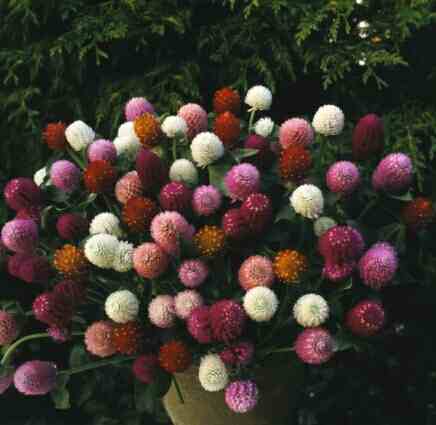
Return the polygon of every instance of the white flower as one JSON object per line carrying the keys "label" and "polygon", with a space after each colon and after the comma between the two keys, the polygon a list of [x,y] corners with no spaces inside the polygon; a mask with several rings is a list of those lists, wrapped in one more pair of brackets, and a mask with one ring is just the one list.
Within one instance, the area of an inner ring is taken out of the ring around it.
{"label": "white flower", "polygon": [[317,237],[319,237],[328,230],[332,227],[334,227],[337,223],[332,218],[328,217],[319,217],[314,223],[314,232]]}
{"label": "white flower", "polygon": [[132,121],[128,121],[122,124],[121,124],[119,128],[118,127],[117,137],[127,137],[135,139],[139,144],[141,142],[140,141],[136,134],[134,130],[134,122]]}
{"label": "white flower", "polygon": [[277,310],[279,302],[277,296],[270,288],[263,286],[258,286],[247,291],[243,299],[243,307],[248,316],[253,320],[257,322],[266,322],[272,319]]}
{"label": "white flower", "polygon": [[203,357],[200,362],[198,378],[201,385],[205,390],[211,392],[215,392],[223,390],[227,385],[229,380],[228,373],[226,367],[224,363],[221,359],[219,355],[215,354],[208,354]]}
{"label": "white flower", "polygon": [[264,137],[268,137],[272,132],[274,128],[274,122],[269,117],[265,117],[260,119],[255,123],[254,128],[255,133],[260,136]]}
{"label": "white flower", "polygon": [[178,159],[170,166],[169,174],[171,181],[176,181],[183,182],[191,186],[194,186],[198,184],[198,172],[195,166],[192,162],[187,159]]}
{"label": "white flower", "polygon": [[194,309],[203,305],[203,299],[197,291],[188,289],[178,293],[174,299],[174,304],[176,315],[183,320],[188,319]]}
{"label": "white flower", "polygon": [[99,234],[107,234],[119,237],[122,235],[122,231],[120,227],[120,221],[117,216],[112,213],[108,212],[104,212],[99,214],[95,216],[90,225],[89,233],[92,235]]}
{"label": "white flower", "polygon": [[188,127],[186,121],[182,117],[178,116],[168,116],[163,122],[161,127],[163,131],[167,137],[172,138],[187,135]]}
{"label": "white flower", "polygon": [[245,98],[245,103],[250,106],[254,110],[267,110],[271,107],[272,101],[272,94],[270,90],[263,86],[259,85],[251,88],[248,91]]}
{"label": "white flower", "polygon": [[313,185],[309,184],[305,184],[300,186],[295,189],[290,197],[290,202],[296,213],[300,214],[304,217],[311,219],[315,219],[319,217],[323,212],[324,202],[323,195],[320,189]]}
{"label": "white flower", "polygon": [[300,297],[294,305],[293,310],[293,314],[296,321],[303,327],[316,327],[324,323],[329,318],[329,307],[325,299],[321,296],[316,294],[311,293]]}
{"label": "white flower", "polygon": [[224,148],[223,144],[219,138],[213,133],[209,132],[203,132],[196,135],[191,144],[191,151],[192,157],[199,167],[205,167],[214,162],[220,158],[224,155]]}
{"label": "white flower", "polygon": [[34,182],[37,186],[41,186],[47,176],[47,169],[48,168],[44,167],[35,172],[33,178]]}
{"label": "white flower", "polygon": [[105,311],[107,316],[112,320],[117,323],[126,323],[133,320],[137,317],[139,310],[139,301],[135,294],[128,290],[119,290],[112,293],[107,297],[105,304]]}
{"label": "white flower", "polygon": [[70,145],[75,151],[80,151],[84,149],[91,144],[95,137],[95,131],[85,123],[83,121],[77,120],[68,126],[65,131],[65,136],[67,141]]}
{"label": "white flower", "polygon": [[86,241],[84,249],[85,255],[88,260],[94,265],[100,268],[108,269],[112,267],[119,243],[116,237],[111,235],[105,234],[98,234],[91,237]]}
{"label": "white flower", "polygon": [[127,272],[133,268],[133,257],[134,245],[125,241],[120,241],[116,252],[112,266],[113,269],[118,272]]}
{"label": "white flower", "polygon": [[118,136],[113,142],[117,152],[117,157],[123,156],[131,160],[135,159],[138,152],[141,147],[140,141],[136,137],[124,136]]}
{"label": "white flower", "polygon": [[312,125],[316,132],[326,136],[330,136],[337,135],[341,133],[344,127],[344,115],[341,109],[334,105],[324,105],[319,108],[315,114],[312,123]]}

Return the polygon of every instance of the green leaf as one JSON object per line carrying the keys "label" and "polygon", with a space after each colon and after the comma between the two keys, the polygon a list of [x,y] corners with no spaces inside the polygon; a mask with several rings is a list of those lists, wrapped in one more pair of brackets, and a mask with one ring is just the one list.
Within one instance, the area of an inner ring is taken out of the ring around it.
{"label": "green leaf", "polygon": [[248,149],[243,148],[239,149],[236,149],[232,151],[231,150],[231,154],[238,163],[241,162],[242,159],[254,156],[258,154],[258,149]]}
{"label": "green leaf", "polygon": [[388,195],[390,198],[406,202],[412,201],[414,199],[412,194],[409,192],[405,193],[407,194],[401,195],[394,195],[390,194]]}
{"label": "green leaf", "polygon": [[274,221],[276,223],[282,220],[291,221],[293,221],[295,217],[296,216],[295,211],[290,205],[291,204],[287,204],[281,208],[277,214]]}
{"label": "green leaf", "polygon": [[83,344],[76,344],[72,349],[70,354],[69,363],[71,368],[73,368],[81,366],[88,363],[89,361],[89,357],[87,353]]}
{"label": "green leaf", "polygon": [[214,186],[218,188],[220,191],[226,195],[228,195],[228,193],[224,183],[224,178],[226,174],[232,166],[232,164],[228,162],[224,162],[217,164],[213,164],[208,167],[209,179],[209,183]]}
{"label": "green leaf", "polygon": [[69,392],[67,388],[67,384],[69,380],[69,375],[60,375],[57,379],[56,386],[51,392],[50,394],[53,401],[56,409],[65,410],[71,408],[70,400],[70,396]]}

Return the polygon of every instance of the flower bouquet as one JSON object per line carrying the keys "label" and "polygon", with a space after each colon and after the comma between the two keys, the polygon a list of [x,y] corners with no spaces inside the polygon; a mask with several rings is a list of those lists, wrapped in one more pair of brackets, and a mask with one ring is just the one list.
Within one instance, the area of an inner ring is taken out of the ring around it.
{"label": "flower bouquet", "polygon": [[[3,347],[0,394],[13,383],[17,391],[30,396],[51,393],[57,405],[70,377],[100,367],[129,366],[121,370],[149,390],[149,397],[162,397],[174,424],[267,424],[285,420],[292,386],[301,385],[301,364],[320,367],[340,351],[365,347],[380,341],[388,328],[382,290],[400,280],[405,238],[418,235],[435,217],[430,199],[414,196],[414,163],[405,152],[385,153],[382,119],[371,113],[356,124],[350,142],[344,128],[344,112],[334,104],[320,107],[310,123],[304,118],[290,118],[278,126],[266,115],[273,100],[269,88],[254,85],[246,94],[247,120],[240,118],[243,106],[238,92],[228,87],[215,92],[212,114],[192,102],[181,107],[175,115],[159,115],[145,98],[133,98],[125,105],[125,119],[113,141],[102,139],[83,121],[48,124],[41,138],[53,152],[53,158],[31,178],[15,178],[4,188],[4,199],[15,216],[2,227],[1,240],[9,274],[36,287],[38,293],[29,312],[16,302],[4,302],[0,315],[0,343]],[[89,356],[81,366],[61,370],[55,363],[36,359],[17,365],[14,355],[29,340],[46,339],[46,343],[76,344],[82,342]],[[388,219],[370,229],[366,218],[380,208],[389,208]],[[34,320],[45,326],[42,332],[22,334],[23,322]]]}

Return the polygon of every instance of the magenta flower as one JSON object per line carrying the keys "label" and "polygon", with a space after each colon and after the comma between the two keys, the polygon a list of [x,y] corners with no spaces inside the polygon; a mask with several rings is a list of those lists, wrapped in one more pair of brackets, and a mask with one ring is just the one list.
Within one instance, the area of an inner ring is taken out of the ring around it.
{"label": "magenta flower", "polygon": [[36,360],[29,361],[21,365],[16,371],[14,375],[14,384],[19,392],[29,396],[40,395],[44,395],[53,390],[56,384],[57,368],[54,363]]}
{"label": "magenta flower", "polygon": [[134,97],[127,102],[125,106],[125,117],[127,121],[133,121],[137,118],[145,113],[149,113],[154,114],[155,112],[153,105],[144,97]]}
{"label": "magenta flower", "polygon": [[66,192],[71,192],[75,190],[78,186],[80,181],[81,176],[81,172],[79,168],[73,163],[69,161],[65,160],[60,160],[53,163],[50,170],[50,177],[53,185],[60,190]]}
{"label": "magenta flower", "polygon": [[175,181],[167,184],[161,189],[159,197],[159,202],[163,210],[175,211],[183,213],[190,209],[192,197],[192,192],[187,185],[182,182]]}
{"label": "magenta flower", "polygon": [[234,166],[228,171],[224,178],[224,183],[231,199],[243,201],[251,194],[259,191],[260,187],[260,174],[257,168],[251,164],[247,163],[242,163]]}
{"label": "magenta flower", "polygon": [[136,358],[132,366],[132,371],[136,379],[145,384],[149,384],[153,382],[155,377],[156,372],[159,368],[159,364],[158,357],[154,354],[145,354],[147,355],[142,355]]}
{"label": "magenta flower", "polygon": [[241,342],[237,343],[223,349],[220,354],[221,359],[226,365],[233,366],[245,366],[249,364],[253,360],[254,354],[255,349],[253,343],[246,341]]}
{"label": "magenta flower", "polygon": [[379,301],[373,300],[363,300],[349,310],[346,316],[346,325],[354,334],[365,337],[371,336],[378,333],[381,330],[385,323],[385,313],[382,305]]}
{"label": "magenta flower", "polygon": [[2,242],[6,248],[14,252],[21,253],[30,253],[34,251],[38,243],[38,230],[37,226],[33,220],[25,219],[15,219],[6,223],[3,227],[1,233]]}
{"label": "magenta flower", "polygon": [[4,191],[4,197],[7,205],[15,211],[32,206],[37,206],[42,204],[42,193],[39,187],[29,178],[20,177],[9,181],[6,185]]}
{"label": "magenta flower", "polygon": [[185,260],[181,265],[179,269],[178,274],[179,278],[183,285],[189,288],[195,288],[201,285],[205,281],[209,274],[209,270],[206,264],[202,260],[196,259],[191,260]]}
{"label": "magenta flower", "polygon": [[75,240],[80,239],[87,235],[89,227],[89,221],[81,215],[77,213],[65,213],[60,215],[55,226],[59,236],[63,239],[72,241]]}
{"label": "magenta flower", "polygon": [[233,300],[225,299],[217,302],[210,307],[210,321],[213,335],[215,339],[221,342],[230,342],[240,337],[244,331],[247,319],[246,314],[242,306]]}
{"label": "magenta flower", "polygon": [[195,189],[192,199],[192,207],[195,213],[200,216],[209,216],[213,214],[220,208],[222,200],[222,196],[220,191],[215,187],[211,185],[204,185]]}
{"label": "magenta flower", "polygon": [[89,147],[87,153],[89,163],[90,162],[98,160],[105,160],[112,163],[116,162],[117,156],[117,152],[114,144],[109,140],[102,139],[98,139],[92,143]]}
{"label": "magenta flower", "polygon": [[254,409],[257,404],[259,396],[259,392],[257,386],[255,382],[250,380],[242,380],[233,382],[226,388],[225,393],[225,401],[228,407],[233,411],[237,413],[246,413]]}
{"label": "magenta flower", "polygon": [[327,362],[334,354],[334,341],[330,333],[326,329],[319,327],[313,328],[305,328],[298,336],[295,343],[295,351],[298,357],[305,363],[317,365]]}
{"label": "magenta flower", "polygon": [[358,168],[352,162],[346,161],[339,161],[330,166],[327,172],[326,177],[326,183],[331,192],[347,195],[351,194],[358,186],[360,183],[360,174]]}
{"label": "magenta flower", "polygon": [[378,165],[372,176],[372,182],[374,189],[384,191],[396,193],[406,191],[410,186],[413,180],[413,167],[411,159],[406,155],[402,153],[392,153],[383,158]]}
{"label": "magenta flower", "polygon": [[206,344],[211,343],[213,339],[211,323],[210,308],[206,306],[201,306],[192,311],[187,321],[187,328],[189,333],[195,340],[201,344]]}

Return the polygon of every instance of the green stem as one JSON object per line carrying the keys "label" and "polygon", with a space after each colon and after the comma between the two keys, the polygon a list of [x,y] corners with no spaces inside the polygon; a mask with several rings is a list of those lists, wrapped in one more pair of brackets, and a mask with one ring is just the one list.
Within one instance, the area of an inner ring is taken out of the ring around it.
{"label": "green stem", "polygon": [[179,398],[179,399],[182,404],[184,404],[184,399],[182,394],[181,389],[177,380],[177,379],[174,374],[173,377],[174,384]]}
{"label": "green stem", "polygon": [[114,358],[116,359],[105,360],[89,363],[85,365],[74,368],[64,370],[59,372],[58,375],[67,375],[69,376],[75,374],[102,367],[109,365],[112,365],[121,363],[132,360],[136,358],[136,356],[128,356],[130,357]]}
{"label": "green stem", "polygon": [[249,121],[248,132],[250,133],[252,131],[254,118],[256,111],[257,110],[253,109],[250,114]]}
{"label": "green stem", "polygon": [[370,201],[357,218],[357,221],[361,222],[360,221],[373,207],[377,202],[377,198],[376,198],[371,201]]}
{"label": "green stem", "polygon": [[77,164],[82,170],[85,170],[86,168],[85,162],[80,157],[75,151],[68,147],[67,146],[67,151],[70,156]]}
{"label": "green stem", "polygon": [[173,138],[172,145],[172,153],[173,161],[176,161],[177,159],[177,139],[175,138]]}

